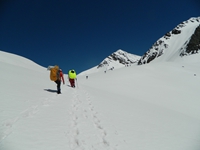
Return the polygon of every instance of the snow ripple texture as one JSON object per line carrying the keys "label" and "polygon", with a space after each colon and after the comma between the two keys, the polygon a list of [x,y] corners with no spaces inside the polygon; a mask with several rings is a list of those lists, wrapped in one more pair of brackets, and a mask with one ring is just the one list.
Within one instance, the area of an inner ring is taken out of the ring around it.
{"label": "snow ripple texture", "polygon": [[[14,127],[17,123],[19,121],[25,119],[30,118],[36,115],[40,110],[45,108],[47,106],[51,105],[51,103],[52,103],[56,100],[56,96],[51,97],[53,98],[41,98],[41,102],[37,103],[39,104],[32,105],[19,113],[20,114],[16,114],[16,116],[12,118],[5,120],[1,125],[0,131],[3,131],[0,134],[0,144],[13,132],[14,128]],[[28,102],[27,100],[26,102]]]}

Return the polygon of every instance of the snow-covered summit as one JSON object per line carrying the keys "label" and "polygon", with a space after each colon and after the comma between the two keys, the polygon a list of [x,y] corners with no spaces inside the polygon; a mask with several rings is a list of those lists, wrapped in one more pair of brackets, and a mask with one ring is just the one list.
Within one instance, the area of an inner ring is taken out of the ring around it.
{"label": "snow-covered summit", "polygon": [[133,64],[137,64],[139,60],[141,57],[142,56],[135,55],[127,52],[123,50],[120,49],[115,52],[114,52],[103,60],[100,64],[94,67],[79,74],[80,75],[93,73],[102,71],[105,72],[109,70],[112,70],[127,66],[129,66]]}
{"label": "snow-covered summit", "polygon": [[141,57],[133,54],[128,53],[120,49],[110,55],[103,60],[99,65],[92,68],[81,73],[79,74],[90,74],[95,72],[111,70],[118,68],[119,68],[133,64],[139,64],[139,65],[148,63],[152,61],[156,62],[167,61],[172,61],[179,60],[184,56],[199,53],[200,49],[200,17],[193,17],[188,20],[183,22],[178,25],[172,30],[168,32],[154,43],[150,49]]}
{"label": "snow-covered summit", "polygon": [[110,55],[101,62],[97,67],[97,68],[104,67],[108,67],[106,68],[111,69],[116,66],[114,65],[116,64],[122,66],[134,64],[134,63],[138,62],[141,56],[139,56],[132,54],[129,53],[120,49]]}
{"label": "snow-covered summit", "polygon": [[[194,18],[196,17],[193,17],[188,20],[181,23],[172,30],[156,41],[152,46],[141,58],[138,63],[139,65],[141,64],[145,64],[151,62],[152,60],[161,61],[173,61],[180,57],[187,55],[194,54],[198,53],[200,49],[200,17]],[[160,59],[155,59],[155,58],[159,58]]]}

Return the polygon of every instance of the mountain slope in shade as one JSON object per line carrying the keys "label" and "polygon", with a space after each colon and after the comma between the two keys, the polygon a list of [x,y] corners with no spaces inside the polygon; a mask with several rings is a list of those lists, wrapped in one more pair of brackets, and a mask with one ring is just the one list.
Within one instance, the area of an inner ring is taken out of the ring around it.
{"label": "mountain slope in shade", "polygon": [[[10,65],[14,65],[22,67],[27,69],[34,70],[38,71],[38,68],[44,69],[45,68],[39,65],[34,62],[33,61],[21,56],[5,52],[0,50],[0,63],[3,64]],[[29,66],[28,68],[26,67]]]}
{"label": "mountain slope in shade", "polygon": [[138,63],[139,65],[148,63],[152,61],[152,60],[157,61],[173,61],[180,57],[187,55],[198,53],[200,49],[200,17],[196,17],[198,18],[191,18],[188,20],[180,24],[171,31],[167,33],[157,41],[153,44],[153,45],[141,58]]}
{"label": "mountain slope in shade", "polygon": [[87,75],[91,73],[98,72],[105,72],[110,71],[116,69],[120,69],[118,68],[134,65],[136,65],[141,57],[142,56],[135,55],[127,52],[123,50],[120,49],[118,50],[107,57],[102,61],[99,65],[85,71],[80,73],[79,75]]}

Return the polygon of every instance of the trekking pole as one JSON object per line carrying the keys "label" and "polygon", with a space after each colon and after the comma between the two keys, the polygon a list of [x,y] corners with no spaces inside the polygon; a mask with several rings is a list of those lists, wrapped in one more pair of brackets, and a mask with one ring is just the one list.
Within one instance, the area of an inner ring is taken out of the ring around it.
{"label": "trekking pole", "polygon": [[76,79],[77,89],[78,87],[77,77]]}

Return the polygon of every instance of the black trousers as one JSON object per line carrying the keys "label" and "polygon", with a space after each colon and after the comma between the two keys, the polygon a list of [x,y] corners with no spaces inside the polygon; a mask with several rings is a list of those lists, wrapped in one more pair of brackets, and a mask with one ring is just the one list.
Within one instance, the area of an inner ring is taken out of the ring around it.
{"label": "black trousers", "polygon": [[56,80],[55,82],[57,85],[57,93],[60,93],[61,91],[60,84],[61,86],[61,80]]}

